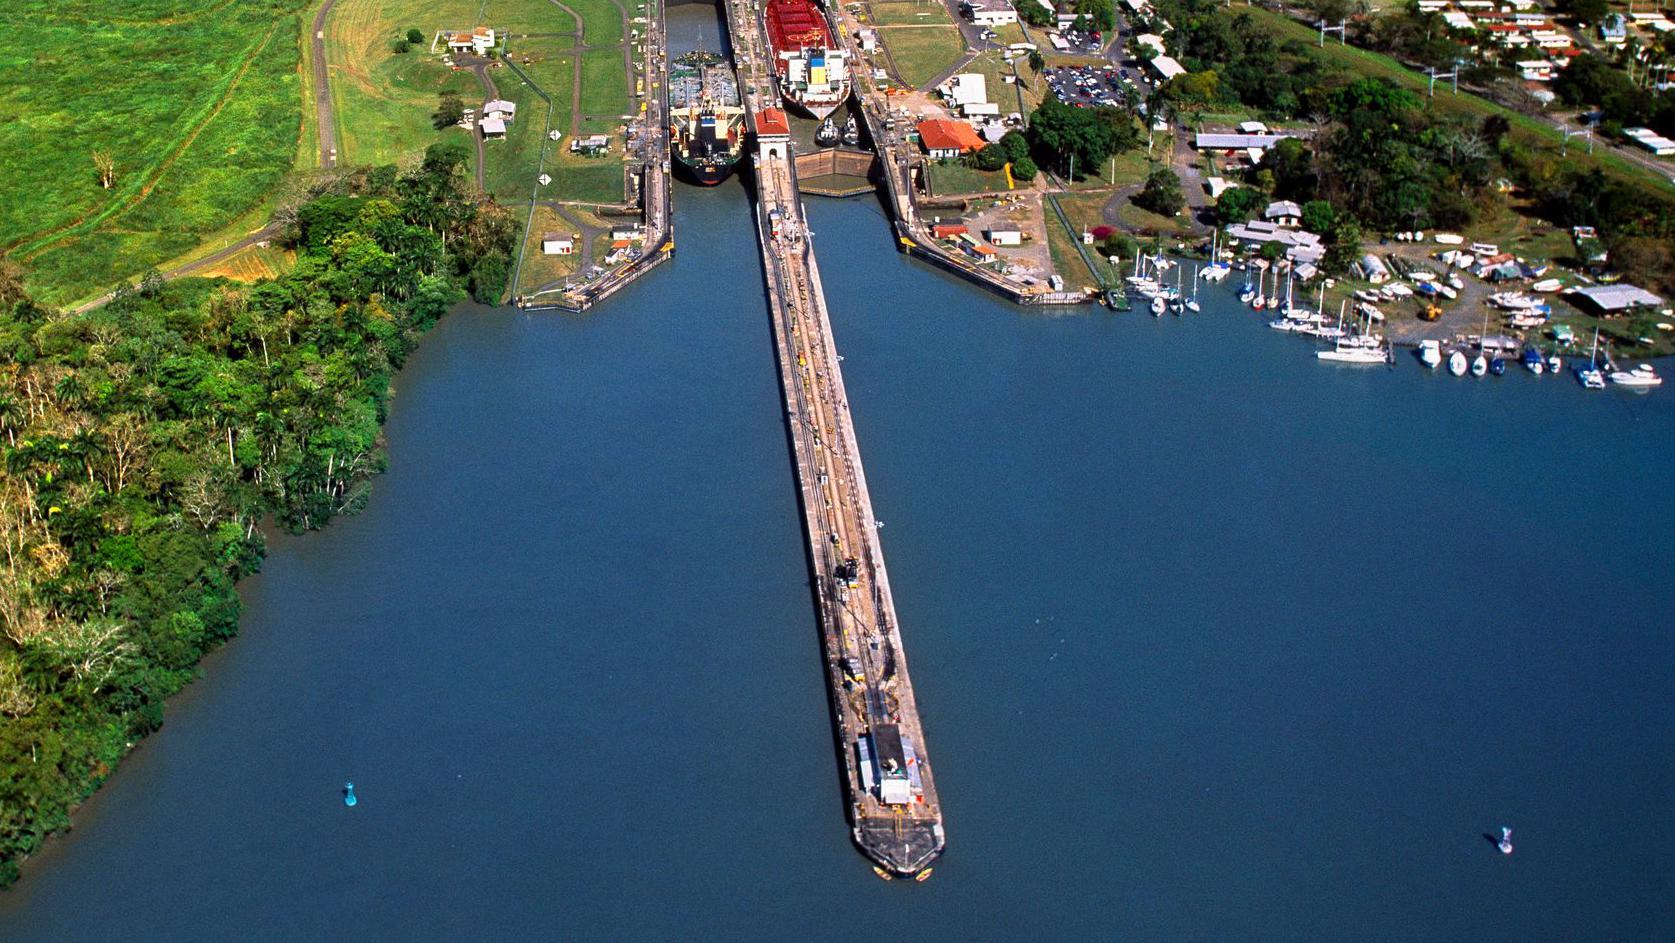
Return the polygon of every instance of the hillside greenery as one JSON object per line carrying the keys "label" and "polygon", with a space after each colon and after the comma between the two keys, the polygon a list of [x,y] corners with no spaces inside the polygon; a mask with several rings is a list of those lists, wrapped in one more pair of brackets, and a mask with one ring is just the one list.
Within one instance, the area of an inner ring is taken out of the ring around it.
{"label": "hillside greenery", "polygon": [[66,315],[34,301],[15,265],[0,271],[0,716],[0,885],[16,879],[20,863],[106,778],[131,746],[163,722],[165,699],[191,680],[201,655],[237,632],[239,609],[234,583],[261,564],[263,520],[293,530],[318,527],[365,502],[369,478],[383,466],[378,433],[389,404],[392,377],[425,331],[466,293],[491,300],[502,294],[518,222],[475,195],[468,179],[469,150],[455,143],[435,145],[409,173],[386,167],[333,179],[282,222],[297,262],[286,275],[248,285],[199,278],[167,282],[153,274],[86,315]]}
{"label": "hillside greenery", "polygon": [[5,200],[0,201],[0,251],[28,273],[27,289],[45,304],[67,303],[190,251],[260,205],[292,166],[301,128],[300,55],[302,0],[134,0],[117,5],[80,0],[17,0],[0,8],[0,32],[28,41],[7,44],[0,61],[0,152],[6,153]]}

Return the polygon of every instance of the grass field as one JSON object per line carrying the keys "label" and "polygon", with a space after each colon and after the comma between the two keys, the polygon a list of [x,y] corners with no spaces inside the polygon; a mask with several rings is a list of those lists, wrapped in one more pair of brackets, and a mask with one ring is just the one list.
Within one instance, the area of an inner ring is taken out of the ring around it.
{"label": "grass field", "polygon": [[932,188],[936,196],[948,196],[1003,192],[1008,190],[1004,172],[985,172],[963,164],[934,161],[926,165]]}
{"label": "grass field", "polygon": [[964,40],[958,28],[949,22],[931,26],[904,26],[880,27],[878,31],[902,79],[919,88],[959,60],[965,51]]}
{"label": "grass field", "polygon": [[579,235],[571,223],[546,206],[536,206],[525,239],[523,263],[514,292],[518,294],[528,293],[575,273],[581,257],[579,240],[577,244],[578,253],[566,256],[542,254],[540,242],[544,233],[551,232]]}
{"label": "grass field", "polygon": [[583,113],[590,116],[618,116],[631,113],[630,93],[620,51],[614,49],[602,50],[589,49],[582,54],[582,83],[581,108]]}
{"label": "grass field", "polygon": [[[555,146],[544,139],[548,103],[508,67],[488,72],[501,96],[518,104],[518,114],[505,139],[485,142],[484,182],[489,193],[502,202],[528,204],[544,145],[549,152],[547,170],[555,180],[540,195],[546,199],[618,202],[623,198],[620,139],[613,158],[585,159],[568,155],[568,141],[575,135],[618,131],[621,116],[634,108],[620,45],[624,39],[622,9],[610,0],[565,0],[578,15],[586,45],[607,47],[578,51],[578,20],[549,0],[338,0],[327,33],[342,147],[339,154],[344,163],[384,163],[410,160],[443,136],[467,134],[460,130],[435,131],[429,121],[442,91],[455,91],[469,104],[480,103],[486,95],[474,73],[451,71],[427,45],[399,55],[389,52],[390,39],[413,27],[428,35],[488,24],[504,35],[506,56],[552,101],[552,126],[565,136]],[[576,112],[576,61],[581,58],[580,114]]]}
{"label": "grass field", "polygon": [[871,13],[870,23],[881,26],[902,25],[952,24],[947,8],[936,0],[875,0],[869,6]]}
{"label": "grass field", "polygon": [[[299,68],[302,0],[250,0],[232,5],[214,0],[132,0],[114,14],[107,5],[80,0],[21,0],[0,11],[0,26],[11,36],[28,36],[27,52],[17,44],[0,53],[0,150],[5,152],[7,199],[0,202],[0,248],[26,269],[28,286],[44,301],[65,304],[190,250],[262,202],[292,165],[301,125]],[[95,150],[110,155],[116,173],[112,188],[101,187],[92,157]]]}

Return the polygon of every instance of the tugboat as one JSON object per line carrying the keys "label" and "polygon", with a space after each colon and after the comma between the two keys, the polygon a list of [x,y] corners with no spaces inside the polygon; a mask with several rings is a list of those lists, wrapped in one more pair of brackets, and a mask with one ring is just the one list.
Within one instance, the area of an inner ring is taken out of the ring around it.
{"label": "tugboat", "polygon": [[860,137],[859,132],[858,123],[854,115],[850,114],[847,119],[843,129],[842,138],[844,145],[851,147],[855,147],[859,145]]}
{"label": "tugboat", "polygon": [[1512,829],[1503,826],[1501,829],[1501,836],[1497,844],[1497,846],[1503,855],[1510,855],[1514,852],[1514,847],[1510,837]]}
{"label": "tugboat", "polygon": [[839,142],[840,134],[835,123],[829,115],[821,122],[816,131],[814,137],[816,144],[822,147],[833,147]]}

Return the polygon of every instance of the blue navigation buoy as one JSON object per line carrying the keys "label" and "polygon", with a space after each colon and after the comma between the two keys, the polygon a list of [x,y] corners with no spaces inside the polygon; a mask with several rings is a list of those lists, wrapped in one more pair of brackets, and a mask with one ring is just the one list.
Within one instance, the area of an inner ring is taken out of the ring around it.
{"label": "blue navigation buoy", "polygon": [[356,805],[358,800],[354,792],[354,786],[352,782],[346,782],[344,789],[344,805],[351,807]]}

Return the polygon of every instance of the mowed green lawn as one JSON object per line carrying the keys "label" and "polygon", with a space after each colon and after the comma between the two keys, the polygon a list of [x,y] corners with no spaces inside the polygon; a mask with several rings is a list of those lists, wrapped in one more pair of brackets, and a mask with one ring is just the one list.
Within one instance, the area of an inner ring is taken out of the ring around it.
{"label": "mowed green lawn", "polygon": [[[0,9],[0,31],[29,40],[0,45],[0,153],[6,154],[0,205],[0,249],[25,268],[28,286],[44,301],[61,304],[87,296],[188,251],[262,202],[291,166],[302,120],[299,63],[302,0],[131,0],[118,6],[82,0],[16,0]],[[95,150],[109,155],[115,165],[115,185],[101,188],[93,160]]]}
{"label": "mowed green lawn", "polygon": [[[589,124],[574,113],[577,56],[582,57],[581,113],[618,116],[634,109],[620,45],[624,38],[622,9],[610,0],[564,0],[580,15],[587,45],[608,47],[577,52],[577,18],[549,0],[339,0],[326,31],[341,145],[340,160],[348,164],[377,164],[409,160],[443,137],[463,131],[436,131],[429,120],[443,91],[454,91],[472,106],[486,96],[474,73],[449,69],[429,47],[436,33],[490,25],[505,37],[504,52],[552,100],[552,126],[566,135],[551,151],[566,150],[573,129],[589,134]],[[526,203],[535,183],[548,105],[509,68],[495,68],[488,73],[503,97],[518,103],[518,114],[505,139],[485,142],[484,184],[495,198],[508,203]],[[621,201],[621,157],[591,161],[581,174],[549,167],[556,181],[543,190],[543,198]],[[389,52],[390,41],[410,29],[420,29],[427,42],[402,55]]]}
{"label": "mowed green lawn", "polygon": [[899,26],[878,28],[880,39],[885,44],[902,79],[916,87],[921,86],[958,61],[965,52],[964,40],[958,28],[950,24],[932,26]]}

